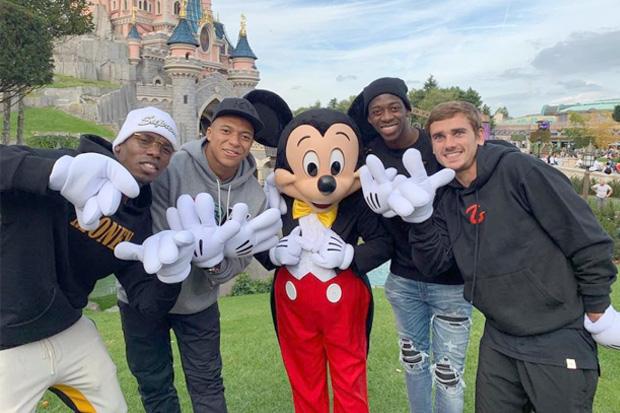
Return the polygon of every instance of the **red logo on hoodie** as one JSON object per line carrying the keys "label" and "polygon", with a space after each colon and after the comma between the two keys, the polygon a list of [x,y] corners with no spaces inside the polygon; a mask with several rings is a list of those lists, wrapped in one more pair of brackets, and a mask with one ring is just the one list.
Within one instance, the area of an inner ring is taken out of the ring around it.
{"label": "red logo on hoodie", "polygon": [[469,219],[470,223],[475,225],[478,224],[482,223],[484,220],[486,215],[486,211],[480,210],[480,205],[478,204],[472,204],[465,210],[466,214],[469,214]]}

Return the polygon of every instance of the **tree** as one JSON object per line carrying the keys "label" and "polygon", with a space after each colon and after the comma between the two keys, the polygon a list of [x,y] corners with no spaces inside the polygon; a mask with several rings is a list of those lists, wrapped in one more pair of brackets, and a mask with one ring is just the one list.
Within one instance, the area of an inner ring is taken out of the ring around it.
{"label": "tree", "polygon": [[53,74],[52,47],[52,39],[46,27],[43,19],[28,9],[5,0],[0,0],[0,49],[0,91],[4,94],[3,99],[8,99],[37,87],[51,82]]}
{"label": "tree", "polygon": [[[435,106],[440,103],[456,100],[461,100],[469,102],[480,109],[482,104],[482,100],[478,92],[470,87],[466,90],[454,86],[446,88],[441,87],[432,74],[425,82],[421,89],[410,89],[408,96],[412,106],[425,111],[429,111]],[[412,121],[417,124],[424,124],[425,120],[422,116],[414,115]]]}
{"label": "tree", "polygon": [[505,106],[501,106],[503,107],[499,107],[496,111],[496,115],[497,113],[501,113],[505,119],[510,119],[508,110]]}
{"label": "tree", "polygon": [[575,149],[587,147],[590,142],[595,142],[595,137],[593,131],[586,127],[586,120],[584,116],[575,112],[571,112],[569,115],[569,127],[562,130],[562,135],[564,136],[572,141]]}
{"label": "tree", "polygon": [[[52,57],[53,41],[67,35],[79,35],[92,31],[93,27],[88,0],[19,0],[19,4],[10,0],[0,0],[0,71],[0,92],[4,107],[3,140],[8,140],[9,131],[6,126],[10,120],[10,103],[13,97],[18,96],[20,103],[23,96],[35,88],[51,83],[54,69]],[[18,130],[20,137],[23,131]]]}
{"label": "tree", "polygon": [[612,117],[616,122],[620,122],[620,105],[616,105],[614,108],[613,114]]}
{"label": "tree", "polygon": [[427,78],[427,79],[424,84],[423,89],[428,92],[428,91],[438,88],[438,83],[432,74]]}
{"label": "tree", "polygon": [[8,145],[10,132],[10,117],[11,101],[14,96],[21,96],[34,88],[39,87],[51,82],[53,66],[52,57],[52,41],[46,28],[42,18],[25,8],[5,0],[0,0],[0,62],[0,88],[3,106],[3,119],[2,142]]}

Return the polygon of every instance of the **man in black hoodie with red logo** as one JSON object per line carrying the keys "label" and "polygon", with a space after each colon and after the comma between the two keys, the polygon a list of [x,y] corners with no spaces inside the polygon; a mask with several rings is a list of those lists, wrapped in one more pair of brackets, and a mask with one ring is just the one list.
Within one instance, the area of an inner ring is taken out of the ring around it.
{"label": "man in black hoodie with red logo", "polygon": [[[116,369],[93,323],[81,314],[97,280],[114,273],[124,287],[137,311],[152,316],[164,315],[172,307],[180,290],[180,283],[171,282],[170,278],[184,278],[189,272],[194,240],[191,235],[185,240],[170,232],[151,236],[151,193],[149,184],[166,168],[177,143],[176,125],[167,113],[151,107],[131,111],[113,144],[96,136],[82,136],[78,150],[43,150],[20,146],[0,146],[0,193],[1,197],[0,272],[0,412],[32,412],[48,387],[75,411],[126,412],[127,408],[116,377]],[[141,262],[120,260],[114,256],[115,247],[125,241],[137,243],[162,241],[167,236],[169,253],[179,246],[178,260],[165,264],[157,256],[159,252],[151,248],[145,262],[160,264],[156,276],[145,273]]]}
{"label": "man in black hoodie with red logo", "polygon": [[[591,411],[598,378],[597,343],[612,346],[620,345],[620,316],[610,305],[610,287],[616,277],[616,269],[611,258],[613,242],[602,229],[585,201],[576,194],[567,178],[559,171],[511,147],[484,143],[479,111],[467,102],[448,102],[436,106],[431,113],[426,126],[432,140],[433,151],[439,163],[448,168],[428,178],[422,167],[419,153],[412,151],[405,154],[402,160],[412,177],[393,186],[415,210],[403,219],[414,224],[409,234],[415,263],[426,274],[432,275],[456,262],[465,280],[465,297],[486,316],[486,324],[480,346],[476,391],[476,412],[580,412]],[[446,184],[437,197],[433,212],[433,199],[437,188]]]}

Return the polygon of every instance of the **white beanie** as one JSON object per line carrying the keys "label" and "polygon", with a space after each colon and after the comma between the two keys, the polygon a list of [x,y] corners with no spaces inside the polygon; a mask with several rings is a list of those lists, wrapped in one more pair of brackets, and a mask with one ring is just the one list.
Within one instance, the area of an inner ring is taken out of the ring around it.
{"label": "white beanie", "polygon": [[139,132],[151,132],[159,135],[166,139],[171,143],[175,150],[179,149],[177,138],[177,128],[175,122],[169,114],[155,107],[145,107],[129,112],[126,119],[113,143],[113,148],[115,148],[129,138],[133,134]]}

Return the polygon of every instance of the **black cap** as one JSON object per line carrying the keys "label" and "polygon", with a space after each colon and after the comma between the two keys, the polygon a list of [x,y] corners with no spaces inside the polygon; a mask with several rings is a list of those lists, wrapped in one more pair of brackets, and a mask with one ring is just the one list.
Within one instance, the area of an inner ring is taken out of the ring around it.
{"label": "black cap", "polygon": [[252,124],[255,134],[263,128],[264,126],[254,106],[247,100],[243,98],[224,98],[215,109],[212,121],[221,116],[236,116],[241,117],[247,120]]}
{"label": "black cap", "polygon": [[407,95],[408,89],[405,83],[402,79],[398,78],[384,77],[385,78],[380,78],[372,82],[364,88],[362,93],[364,102],[364,116],[368,117],[368,107],[372,99],[382,94],[391,94],[400,98],[407,109],[411,111],[411,106]]}

